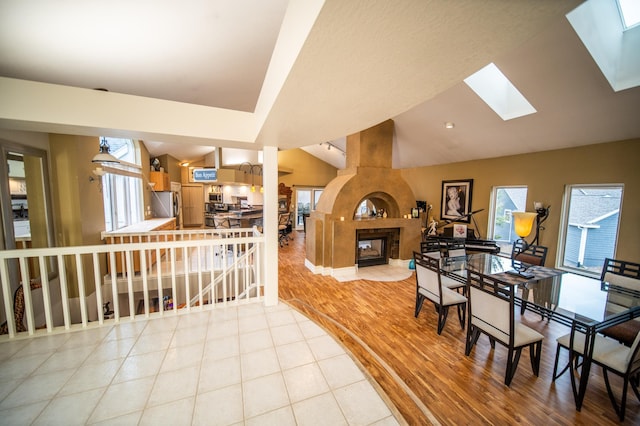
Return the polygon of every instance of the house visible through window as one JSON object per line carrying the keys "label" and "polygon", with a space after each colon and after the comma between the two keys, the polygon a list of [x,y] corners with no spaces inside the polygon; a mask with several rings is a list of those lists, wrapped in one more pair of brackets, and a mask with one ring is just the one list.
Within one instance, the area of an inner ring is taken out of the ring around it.
{"label": "house visible through window", "polygon": [[567,269],[587,275],[600,276],[605,257],[615,258],[616,247],[623,193],[623,185],[568,185],[565,190],[563,220],[561,226],[562,237],[561,244],[561,267]]}
{"label": "house visible through window", "polygon": [[514,186],[494,187],[492,193],[492,206],[490,216],[491,220],[488,238],[495,240],[499,247],[502,254],[510,254],[513,242],[519,238],[515,232],[513,227],[511,213],[514,211],[526,211],[527,186]]}
{"label": "house visible through window", "polygon": [[112,155],[121,161],[120,165],[107,168],[108,173],[102,177],[105,220],[105,231],[113,231],[143,221],[142,196],[142,176],[139,156],[137,147],[132,139],[106,138]]}

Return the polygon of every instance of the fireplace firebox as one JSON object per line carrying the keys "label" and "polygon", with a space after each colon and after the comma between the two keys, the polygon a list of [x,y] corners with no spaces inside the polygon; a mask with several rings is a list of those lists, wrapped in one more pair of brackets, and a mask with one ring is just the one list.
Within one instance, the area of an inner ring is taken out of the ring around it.
{"label": "fireplace firebox", "polygon": [[399,233],[397,229],[364,229],[356,231],[356,262],[358,267],[362,267],[387,264],[394,248],[397,253],[398,237]]}

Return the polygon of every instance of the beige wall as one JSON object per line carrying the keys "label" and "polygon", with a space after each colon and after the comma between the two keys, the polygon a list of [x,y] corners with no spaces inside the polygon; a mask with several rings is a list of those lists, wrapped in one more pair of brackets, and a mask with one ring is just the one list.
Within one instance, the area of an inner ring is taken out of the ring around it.
{"label": "beige wall", "polygon": [[337,176],[337,169],[331,165],[309,154],[301,149],[292,149],[278,152],[278,167],[294,171],[292,173],[280,174],[279,179],[279,183],[283,183],[287,186],[291,187],[295,186],[320,187],[326,186],[331,180]]}
{"label": "beige wall", "polygon": [[549,219],[545,223],[546,230],[541,231],[540,244],[549,247],[547,266],[555,265],[564,186],[570,184],[624,183],[624,196],[616,257],[632,261],[640,260],[640,168],[638,162],[640,155],[640,139],[529,154],[402,170],[403,175],[411,187],[417,200],[424,200],[433,205],[435,219],[439,219],[442,180],[473,179],[472,210],[485,209],[475,216],[482,237],[486,237],[490,197],[493,186],[524,185],[528,186],[527,211],[533,211],[533,201],[541,201],[551,206]]}

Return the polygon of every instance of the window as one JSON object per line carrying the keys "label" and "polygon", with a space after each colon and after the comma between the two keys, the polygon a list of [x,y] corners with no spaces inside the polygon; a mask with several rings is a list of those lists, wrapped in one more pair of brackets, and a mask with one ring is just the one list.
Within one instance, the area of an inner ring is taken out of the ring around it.
{"label": "window", "polygon": [[323,191],[323,188],[309,188],[305,189],[296,189],[296,221],[295,223],[296,229],[304,229],[304,218],[308,216],[315,208]]}
{"label": "window", "polygon": [[514,241],[519,238],[514,230],[511,213],[514,211],[526,211],[527,186],[511,186],[509,187],[494,187],[492,193],[490,217],[490,225],[488,238],[495,240],[499,247],[502,253],[511,253],[511,247]]}
{"label": "window", "polygon": [[138,149],[133,140],[128,139],[106,138],[110,148],[109,150],[112,155],[121,161],[120,165],[104,168],[109,172],[102,177],[105,220],[105,231],[113,231],[139,222],[143,220],[142,197],[142,176]]}
{"label": "window", "polygon": [[557,262],[561,268],[586,275],[600,277],[605,257],[615,257],[615,253],[619,224],[623,192],[623,185],[568,185],[565,190],[561,228],[561,240],[559,258],[562,262]]}

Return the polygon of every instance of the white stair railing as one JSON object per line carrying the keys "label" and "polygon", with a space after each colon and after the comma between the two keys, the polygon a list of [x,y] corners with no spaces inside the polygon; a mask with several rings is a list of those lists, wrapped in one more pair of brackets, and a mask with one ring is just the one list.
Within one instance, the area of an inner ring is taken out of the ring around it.
{"label": "white stair railing", "polygon": [[[129,243],[110,241],[105,245],[10,250],[0,251],[0,275],[2,296],[0,302],[0,322],[6,320],[7,335],[0,338],[14,338],[18,335],[31,335],[102,324],[106,321],[118,322],[125,318],[130,320],[168,314],[177,314],[182,307],[184,311],[201,310],[207,305],[256,302],[262,300],[264,236],[255,229],[175,231],[156,231],[128,236],[133,237]],[[20,311],[24,305],[23,318],[16,322],[14,308],[15,289],[22,283],[31,283],[24,290],[23,303],[16,304]],[[10,277],[22,277],[12,283]]]}

